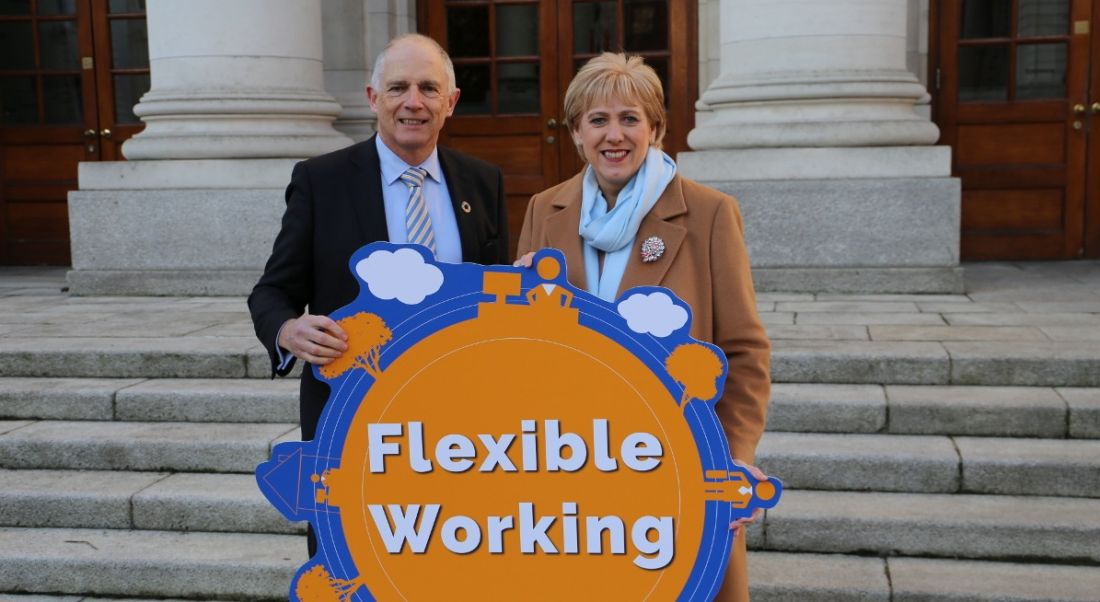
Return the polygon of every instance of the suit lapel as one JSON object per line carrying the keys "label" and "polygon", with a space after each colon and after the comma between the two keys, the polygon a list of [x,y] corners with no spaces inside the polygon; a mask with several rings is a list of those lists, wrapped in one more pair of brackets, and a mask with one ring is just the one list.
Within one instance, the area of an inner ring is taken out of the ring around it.
{"label": "suit lapel", "polygon": [[477,261],[481,254],[477,234],[474,211],[485,211],[484,207],[475,196],[469,196],[474,188],[467,179],[469,174],[460,168],[454,156],[450,150],[443,147],[437,146],[440,163],[446,182],[459,233],[462,250],[463,261]]}
{"label": "suit lapel", "polygon": [[352,205],[354,214],[364,243],[389,240],[381,182],[380,164],[374,135],[366,141],[358,144],[351,154],[351,161],[356,167],[352,172],[349,182],[348,202]]}
{"label": "suit lapel", "polygon": [[[639,227],[617,295],[633,287],[649,285],[660,285],[673,262],[687,234],[687,229],[676,218],[687,213],[686,202],[683,195],[680,176],[676,176],[668,185],[658,201],[643,219]],[[643,242],[650,237],[656,237],[664,243],[665,251],[655,262],[645,263],[641,260],[640,249]]]}
{"label": "suit lapel", "polygon": [[560,210],[546,217],[545,226],[546,246],[561,250],[565,254],[569,282],[582,290],[587,289],[587,284],[582,241],[578,231],[581,204],[583,169],[580,174],[567,181],[552,201],[552,205]]}

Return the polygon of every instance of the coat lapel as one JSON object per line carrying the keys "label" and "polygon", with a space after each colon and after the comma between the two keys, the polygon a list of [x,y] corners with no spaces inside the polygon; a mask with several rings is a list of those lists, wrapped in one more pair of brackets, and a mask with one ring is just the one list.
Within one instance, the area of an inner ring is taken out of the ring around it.
{"label": "coat lapel", "polygon": [[544,230],[546,237],[544,246],[563,250],[568,268],[568,281],[576,287],[585,290],[587,286],[582,240],[578,232],[578,225],[580,221],[580,214],[583,174],[583,170],[579,174],[566,182],[552,201],[552,205],[559,210],[546,218]]}
{"label": "coat lapel", "polygon": [[355,166],[349,180],[348,202],[352,205],[354,214],[364,243],[389,240],[381,182],[380,164],[374,136],[366,141],[359,143],[350,155],[351,161]]}
{"label": "coat lapel", "polygon": [[[470,196],[470,191],[475,189],[467,179],[469,174],[458,166],[454,157],[450,150],[437,145],[439,159],[447,186],[458,228],[462,249],[463,261],[477,261],[480,255],[474,212],[486,210],[475,196]],[[469,211],[463,209],[464,205],[470,207]]]}
{"label": "coat lapel", "polygon": [[[687,234],[687,230],[677,218],[688,212],[681,185],[681,178],[677,175],[669,184],[649,213],[644,217],[637,233],[625,271],[616,296],[633,287],[650,285],[655,287],[660,285],[673,262]],[[640,248],[643,242],[650,237],[657,237],[665,244],[665,251],[655,262],[645,263],[641,260]]]}

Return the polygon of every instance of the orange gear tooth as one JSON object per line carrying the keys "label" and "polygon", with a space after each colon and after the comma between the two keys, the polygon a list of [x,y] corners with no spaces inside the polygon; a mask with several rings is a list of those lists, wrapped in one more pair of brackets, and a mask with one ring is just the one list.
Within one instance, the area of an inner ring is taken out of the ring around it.
{"label": "orange gear tooth", "polygon": [[723,479],[727,479],[729,475],[728,471],[722,470],[705,470],[705,478],[713,480]]}

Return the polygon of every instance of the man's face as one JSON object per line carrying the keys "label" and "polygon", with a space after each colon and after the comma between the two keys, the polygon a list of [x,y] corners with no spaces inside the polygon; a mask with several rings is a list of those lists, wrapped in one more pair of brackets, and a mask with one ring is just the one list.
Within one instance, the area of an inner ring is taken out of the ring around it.
{"label": "man's face", "polygon": [[408,164],[417,165],[427,158],[435,147],[446,118],[452,114],[459,97],[459,89],[451,91],[442,58],[435,48],[415,40],[407,40],[392,47],[387,54],[384,63],[384,71],[381,75],[381,89],[367,88],[368,101],[377,115],[377,130],[384,143]]}

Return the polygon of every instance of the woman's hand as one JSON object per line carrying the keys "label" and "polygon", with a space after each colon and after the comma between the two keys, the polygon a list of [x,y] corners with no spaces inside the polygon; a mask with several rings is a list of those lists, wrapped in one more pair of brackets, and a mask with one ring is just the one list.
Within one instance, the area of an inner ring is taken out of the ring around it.
{"label": "woman's hand", "polygon": [[514,267],[519,267],[530,268],[532,265],[533,257],[535,253],[533,252],[528,252],[516,260],[513,264]]}
{"label": "woman's hand", "polygon": [[[760,519],[764,514],[764,510],[758,508],[753,513],[751,517],[740,518],[730,523],[730,527],[734,537],[740,536],[740,531],[748,525]],[[745,469],[758,481],[768,481],[768,476],[755,466],[742,461],[734,460],[734,464]]]}

